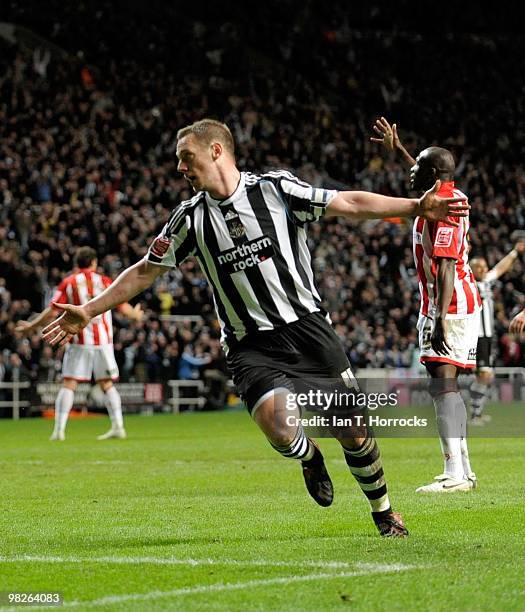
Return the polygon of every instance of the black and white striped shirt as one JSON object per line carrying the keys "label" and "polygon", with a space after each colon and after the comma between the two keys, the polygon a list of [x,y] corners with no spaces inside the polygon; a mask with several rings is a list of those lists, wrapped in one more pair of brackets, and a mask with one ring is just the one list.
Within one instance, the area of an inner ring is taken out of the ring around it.
{"label": "black and white striped shirt", "polygon": [[146,258],[153,263],[171,267],[178,265],[190,255],[197,259],[213,289],[214,301],[222,332],[222,342],[226,351],[246,335],[263,330],[271,330],[290,323],[312,312],[323,311],[320,297],[315,287],[310,254],[307,245],[305,226],[308,222],[320,219],[325,212],[327,204],[338,192],[314,187],[298,179],[287,171],[275,171],[259,175],[242,172],[238,186],[233,194],[225,200],[215,200],[206,192],[200,192],[190,200],[182,202],[174,211],[161,233],[151,245]]}
{"label": "black and white striped shirt", "polygon": [[482,308],[480,322],[479,337],[485,337],[490,338],[493,336],[494,326],[494,307],[493,288],[497,278],[497,274],[491,270],[489,270],[482,281],[476,281],[482,302]]}

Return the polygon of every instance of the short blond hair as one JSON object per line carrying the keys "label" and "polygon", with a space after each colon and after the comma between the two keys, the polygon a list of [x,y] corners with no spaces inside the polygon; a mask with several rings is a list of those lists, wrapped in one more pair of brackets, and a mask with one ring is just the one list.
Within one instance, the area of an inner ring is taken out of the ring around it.
{"label": "short blond hair", "polygon": [[177,133],[177,140],[192,134],[202,143],[209,145],[215,142],[220,142],[233,157],[235,148],[233,137],[230,130],[227,125],[219,121],[209,118],[205,118],[180,129]]}

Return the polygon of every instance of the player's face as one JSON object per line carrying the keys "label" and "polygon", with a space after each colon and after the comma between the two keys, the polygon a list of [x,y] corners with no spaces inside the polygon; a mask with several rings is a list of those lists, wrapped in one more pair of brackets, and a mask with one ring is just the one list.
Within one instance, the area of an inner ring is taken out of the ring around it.
{"label": "player's face", "polygon": [[476,279],[480,281],[483,280],[488,271],[488,265],[485,259],[477,259],[471,262],[471,268]]}
{"label": "player's face", "polygon": [[176,154],[178,158],[177,170],[182,173],[191,185],[195,192],[204,190],[208,190],[212,187],[211,183],[213,175],[214,164],[211,147],[199,142],[191,133],[178,141]]}
{"label": "player's face", "polygon": [[424,150],[417,156],[415,165],[410,169],[410,185],[412,189],[419,191],[425,191],[433,186],[435,179],[435,171],[430,162],[427,150]]}

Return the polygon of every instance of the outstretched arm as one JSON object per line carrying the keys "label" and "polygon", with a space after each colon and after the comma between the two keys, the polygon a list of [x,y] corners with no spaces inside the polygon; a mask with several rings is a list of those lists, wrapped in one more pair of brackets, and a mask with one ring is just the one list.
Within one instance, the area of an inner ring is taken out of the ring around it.
{"label": "outstretched arm", "polygon": [[373,127],[374,130],[378,136],[376,137],[371,137],[370,140],[383,145],[387,151],[401,154],[404,165],[409,169],[415,165],[416,161],[409,153],[401,142],[397,132],[397,126],[395,123],[390,125],[386,118],[382,117],[377,120]]}
{"label": "outstretched arm", "polygon": [[92,318],[115,307],[127,301],[150,286],[158,276],[166,272],[167,267],[153,264],[143,259],[125,270],[105,291],[82,306],[77,306],[69,304],[55,304],[56,308],[65,311],[62,315],[43,330],[43,338],[53,345],[62,345],[68,342],[72,336],[78,334],[89,322]]}
{"label": "outstretched arm", "polygon": [[379,219],[391,217],[411,217],[420,216],[432,221],[442,221],[450,225],[458,226],[457,222],[453,221],[448,217],[463,217],[468,215],[469,206],[465,197],[443,198],[436,196],[441,184],[438,180],[435,185],[420,198],[398,198],[360,191],[347,191],[339,192],[329,203],[326,209],[326,216],[342,216],[353,220],[374,219]]}
{"label": "outstretched arm", "polygon": [[28,321],[19,320],[14,330],[25,335],[29,335],[37,331],[39,328],[45,326],[57,317],[59,311],[52,307],[48,307],[32,319]]}
{"label": "outstretched arm", "polygon": [[511,269],[515,261],[521,253],[525,252],[525,242],[517,242],[514,248],[493,267],[489,272],[495,280],[501,276]]}

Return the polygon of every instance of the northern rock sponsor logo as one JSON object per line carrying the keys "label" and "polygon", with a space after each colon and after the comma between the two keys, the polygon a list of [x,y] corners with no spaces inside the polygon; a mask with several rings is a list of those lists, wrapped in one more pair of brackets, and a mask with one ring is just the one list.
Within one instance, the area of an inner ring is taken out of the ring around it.
{"label": "northern rock sponsor logo", "polygon": [[260,264],[274,256],[275,250],[271,240],[267,235],[262,237],[246,242],[228,250],[222,252],[218,257],[218,263],[225,271],[231,274],[237,272],[249,269]]}

